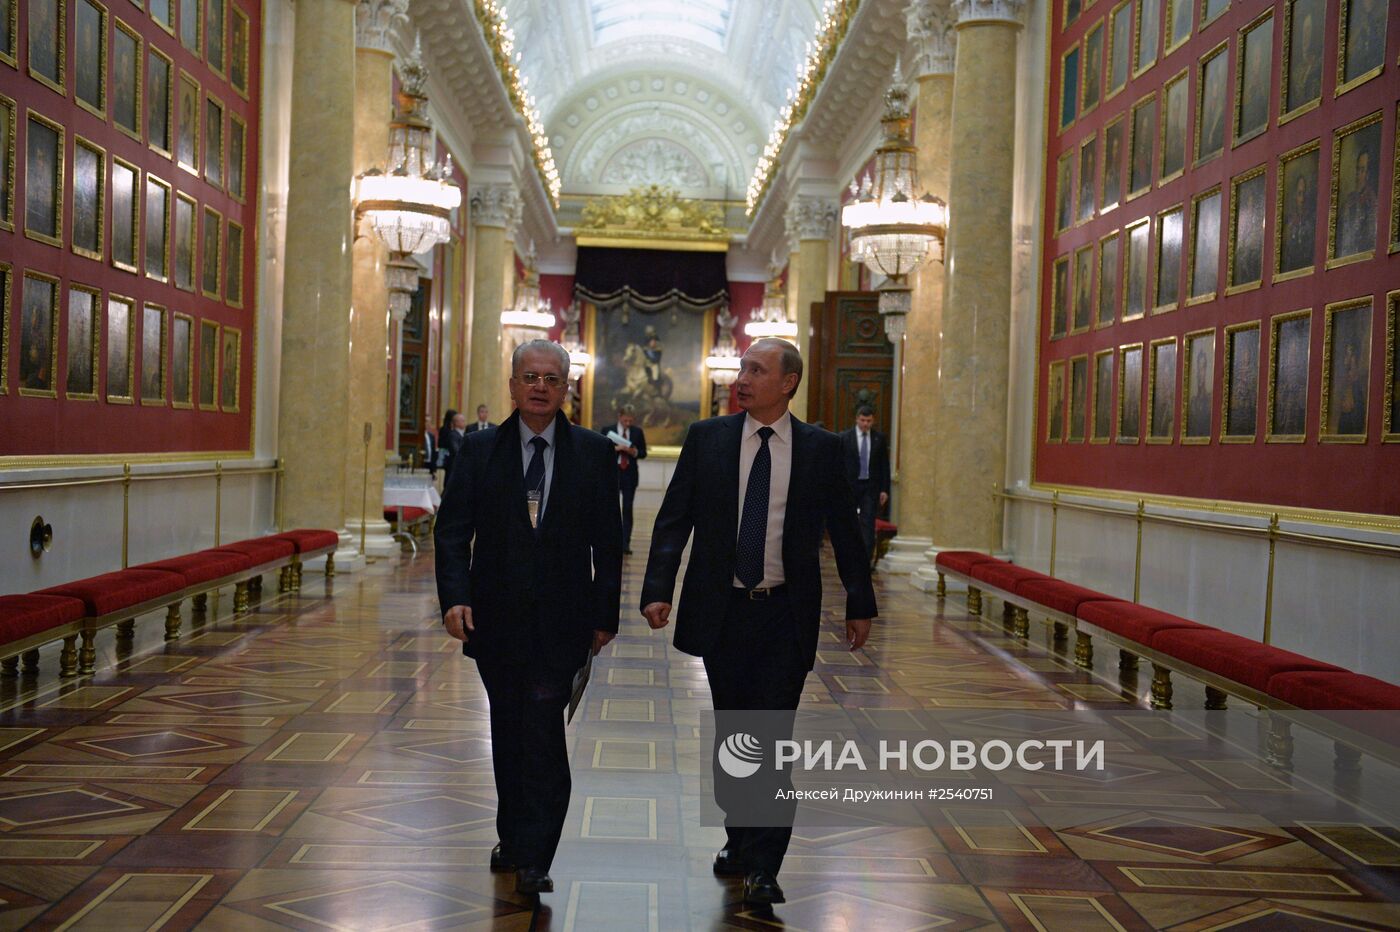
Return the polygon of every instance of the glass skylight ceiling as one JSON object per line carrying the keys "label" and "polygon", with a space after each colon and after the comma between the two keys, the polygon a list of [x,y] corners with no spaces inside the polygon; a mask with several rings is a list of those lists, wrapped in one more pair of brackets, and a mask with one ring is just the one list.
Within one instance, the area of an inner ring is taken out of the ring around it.
{"label": "glass skylight ceiling", "polygon": [[661,35],[690,40],[720,51],[724,50],[731,19],[732,0],[590,0],[590,10],[594,32],[594,44],[598,45],[637,37]]}

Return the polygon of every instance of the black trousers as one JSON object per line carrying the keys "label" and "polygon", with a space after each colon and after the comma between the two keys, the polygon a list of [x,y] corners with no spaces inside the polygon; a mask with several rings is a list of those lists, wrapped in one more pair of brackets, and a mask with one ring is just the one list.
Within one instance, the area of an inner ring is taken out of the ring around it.
{"label": "black trousers", "polygon": [[563,714],[570,693],[572,673],[533,664],[490,660],[477,662],[489,698],[493,769],[498,798],[497,833],[505,853],[518,864],[548,871],[557,849],[569,805],[571,780]]}
{"label": "black trousers", "polygon": [[[799,645],[797,628],[785,593],[763,600],[750,600],[743,590],[736,590],[730,600],[719,639],[703,658],[715,710],[797,710],[807,671]],[[783,825],[767,827],[734,826],[726,817],[727,847],[737,860],[751,870],[765,870],[777,875],[790,841],[796,806],[794,801]],[[731,810],[721,792],[715,800],[727,813]],[[727,784],[716,764],[716,789]]]}
{"label": "black trousers", "polygon": [[852,483],[859,512],[858,517],[861,531],[865,544],[867,557],[872,559],[875,551],[875,522],[879,508],[878,492],[870,479],[864,480],[857,479]]}
{"label": "black trousers", "polygon": [[636,486],[630,488],[626,487],[620,487],[622,527],[624,550],[630,550],[633,525],[633,505],[636,490]]}

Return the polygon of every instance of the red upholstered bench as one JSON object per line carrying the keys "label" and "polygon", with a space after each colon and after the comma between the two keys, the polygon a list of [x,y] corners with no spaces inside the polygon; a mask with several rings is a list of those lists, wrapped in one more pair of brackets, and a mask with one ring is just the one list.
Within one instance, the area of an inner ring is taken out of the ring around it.
{"label": "red upholstered bench", "polygon": [[325,575],[330,578],[335,576],[334,555],[339,546],[339,536],[332,530],[302,528],[275,534],[273,538],[290,542],[293,546],[295,554],[290,564],[283,570],[279,579],[279,591],[300,591],[303,564],[308,560],[322,555],[326,556]]}
{"label": "red upholstered bench", "polygon": [[[180,573],[164,570],[130,568],[41,590],[39,594],[67,596],[84,602],[85,616],[80,632],[82,644],[77,657],[77,672],[87,674],[94,672],[96,655],[94,643],[97,630],[115,624],[121,624],[123,635],[129,634],[136,617],[164,606],[171,595],[185,589],[185,579]],[[60,657],[60,673],[70,676],[73,672],[70,640],[65,639],[65,648]]]}
{"label": "red upholstered bench", "polygon": [[1210,684],[1213,678],[1219,678],[1229,682],[1220,685],[1230,692],[1242,692],[1237,688],[1228,688],[1232,684],[1253,691],[1254,695],[1245,694],[1244,698],[1261,705],[1269,705],[1267,687],[1271,677],[1277,674],[1298,671],[1322,671],[1345,672],[1339,667],[1230,633],[1209,628],[1172,628],[1159,631],[1153,635],[1150,645],[1153,649],[1196,671],[1182,670]]}
{"label": "red upholstered bench", "polygon": [[1276,674],[1269,678],[1266,691],[1271,696],[1297,708],[1313,711],[1335,710],[1356,711],[1400,711],[1400,686],[1371,677],[1347,671],[1338,672],[1329,670],[1296,670]]}
{"label": "red upholstered bench", "polygon": [[891,541],[898,535],[898,526],[894,523],[877,517],[875,521],[875,552],[872,559],[872,566],[885,556],[889,549]]}
{"label": "red upholstered bench", "polygon": [[[1136,670],[1138,659],[1158,631],[1179,628],[1192,628],[1202,630],[1215,630],[1187,619],[1140,604],[1114,599],[1085,600],[1075,609],[1077,635],[1080,639],[1089,641],[1088,658],[1092,663],[1092,636],[1099,636],[1119,647],[1120,656],[1119,669],[1126,672]],[[1164,700],[1169,708],[1170,687],[1169,670],[1154,662],[1154,707]],[[1158,695],[1163,688],[1166,694]]]}
{"label": "red upholstered bench", "polygon": [[196,602],[196,611],[205,610],[208,593],[231,583],[237,586],[240,576],[245,576],[254,565],[251,558],[244,554],[222,550],[206,550],[138,565],[135,569],[153,569],[180,573],[184,578],[186,591],[169,602],[165,622],[165,641],[179,639],[181,623],[181,604],[185,595],[193,595]]}
{"label": "red upholstered bench", "polygon": [[[1109,596],[1091,589],[1059,579],[1043,577],[1024,579],[1016,584],[1015,593],[1020,599],[1034,603],[1053,624],[1055,641],[1063,641],[1069,628],[1076,628],[1075,660],[1077,665],[1086,669],[1092,667],[1092,640],[1087,633],[1078,631],[1076,612],[1084,603],[1110,601]],[[1028,637],[1029,619],[1027,609],[1017,605],[1013,622],[1017,636]]]}
{"label": "red upholstered bench", "polygon": [[0,596],[0,659],[0,675],[11,677],[17,675],[22,654],[26,674],[38,673],[39,646],[59,638],[65,639],[65,650],[76,656],[74,645],[81,632],[81,624],[87,613],[86,603],[75,597],[44,594],[18,594]]}
{"label": "red upholstered bench", "polygon": [[[947,593],[946,576],[951,575],[967,583],[971,581],[970,573],[973,566],[987,562],[1005,562],[986,554],[975,551],[942,551],[935,557],[935,566],[937,573],[937,584],[935,593],[938,598],[945,598]],[[969,595],[969,602],[972,598],[970,590]],[[980,612],[980,593],[978,599]]]}
{"label": "red upholstered bench", "polygon": [[[251,571],[246,580],[235,583],[234,602],[234,615],[242,614],[249,609],[249,590],[260,590],[262,574],[275,569],[281,571],[293,562],[296,552],[295,544],[290,540],[273,537],[263,537],[220,545],[213,551],[239,554],[251,561]],[[278,579],[285,581],[285,572]]]}

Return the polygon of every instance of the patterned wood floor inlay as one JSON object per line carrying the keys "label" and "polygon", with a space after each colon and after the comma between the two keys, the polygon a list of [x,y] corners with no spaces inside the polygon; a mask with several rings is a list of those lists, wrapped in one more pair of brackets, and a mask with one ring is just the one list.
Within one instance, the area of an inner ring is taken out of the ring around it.
{"label": "patterned wood floor inlay", "polygon": [[[979,807],[932,805],[909,824],[840,817],[799,823],[781,876],[789,902],[769,911],[745,907],[736,881],[713,878],[709,865],[724,831],[703,823],[701,800],[712,764],[701,730],[711,703],[702,665],[647,628],[635,611],[652,514],[639,507],[634,555],[626,561],[623,632],[598,660],[585,702],[569,731],[575,790],[554,874],[556,892],[533,901],[513,894],[513,879],[488,872],[495,807],[486,698],[473,665],[440,633],[430,548],[327,581],[308,572],[301,594],[278,596],[270,583],[249,614],[234,620],[227,592],[167,644],[159,618],[141,619],[134,643],[100,635],[97,675],[62,682],[47,648],[39,674],[0,679],[0,928],[279,930],[849,930],[855,932],[986,929],[1042,930],[1389,929],[1400,927],[1400,833],[1384,814],[1357,812],[1331,780],[1330,743],[1298,738],[1296,774],[1279,772],[1179,717],[1146,715],[1150,673],[1118,675],[1116,651],[1102,651],[1095,672],[1081,670],[1038,624],[1027,644],[1004,630],[997,610],[974,619],[957,593],[941,602],[894,576],[876,578],[883,615],[865,651],[844,650],[839,583],[827,555],[828,614],[802,706],[821,727],[922,739],[931,723],[955,721],[1009,740],[1083,737],[1076,711],[1107,737],[1108,768],[1053,780],[1031,771],[938,773],[940,787],[997,786],[995,802]],[[1178,709],[1200,704],[1190,683],[1178,683]]]}

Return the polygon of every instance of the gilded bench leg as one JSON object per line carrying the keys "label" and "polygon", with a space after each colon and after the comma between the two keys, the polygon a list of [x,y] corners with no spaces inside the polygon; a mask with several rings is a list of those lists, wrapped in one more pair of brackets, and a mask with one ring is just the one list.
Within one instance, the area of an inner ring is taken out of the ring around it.
{"label": "gilded bench leg", "polygon": [[39,649],[33,649],[23,653],[22,657],[23,671],[26,675],[36,675],[39,671]]}
{"label": "gilded bench leg", "polygon": [[1361,769],[1361,752],[1354,748],[1339,741],[1334,741],[1334,769],[1341,773],[1358,773]]}
{"label": "gilded bench leg", "polygon": [[116,635],[119,639],[128,640],[134,637],[135,619],[128,619],[117,624],[116,629]]}
{"label": "gilded bench leg", "polygon": [[1151,686],[1150,706],[1154,709],[1172,709],[1173,688],[1170,677],[1171,671],[1167,668],[1153,662],[1153,678]]}
{"label": "gilded bench leg", "polygon": [[969,585],[967,592],[967,605],[969,613],[975,616],[981,614],[982,610],[982,595],[980,590]]}
{"label": "gilded bench leg", "polygon": [[78,656],[78,673],[86,675],[95,673],[96,652],[95,647],[95,631],[85,628],[81,633],[81,644]]}
{"label": "gilded bench leg", "polygon": [[[303,567],[299,560],[291,565],[291,581],[293,592],[300,592],[303,580]],[[328,556],[328,566],[326,574],[327,578],[331,578],[335,576],[332,559]]]}
{"label": "gilded bench leg", "polygon": [[937,581],[935,593],[937,598],[945,598],[947,593],[946,582],[945,576],[941,571],[937,575]]}
{"label": "gilded bench leg", "polygon": [[76,644],[78,639],[78,635],[71,635],[63,639],[63,645],[60,655],[60,676],[69,677],[76,675],[78,671],[78,655]]}
{"label": "gilded bench leg", "polygon": [[281,568],[279,572],[278,589],[279,593],[287,593],[290,589],[290,573],[291,567],[289,565]]}
{"label": "gilded bench leg", "polygon": [[8,678],[13,678],[18,676],[19,666],[19,655],[7,657],[0,661],[0,676]]}
{"label": "gilded bench leg", "polygon": [[1119,649],[1119,663],[1118,665],[1120,673],[1129,673],[1136,674],[1139,667],[1139,657],[1127,650]]}
{"label": "gilded bench leg", "polygon": [[182,622],[181,611],[181,604],[178,602],[168,607],[165,622],[165,629],[164,640],[169,641],[180,639],[180,630]]}
{"label": "gilded bench leg", "polygon": [[325,574],[327,578],[332,578],[336,575],[335,572],[334,558],[333,554],[328,554],[325,569]]}
{"label": "gilded bench leg", "polygon": [[249,600],[248,585],[246,581],[241,581],[235,584],[233,613],[236,615],[241,615],[247,613],[249,606]]}
{"label": "gilded bench leg", "polygon": [[1093,661],[1093,645],[1091,636],[1087,632],[1076,631],[1075,661],[1076,665],[1084,669],[1092,669]]}
{"label": "gilded bench leg", "polygon": [[1022,640],[1028,640],[1029,636],[1029,614],[1027,609],[1017,606],[1013,612],[1013,632],[1016,637]]}
{"label": "gilded bench leg", "polygon": [[1224,691],[1215,687],[1207,685],[1205,688],[1205,709],[1210,710],[1225,710],[1227,706],[1228,694]]}
{"label": "gilded bench leg", "polygon": [[1266,761],[1270,766],[1283,770],[1292,770],[1293,740],[1291,733],[1291,723],[1281,715],[1269,714],[1269,732],[1266,739]]}

